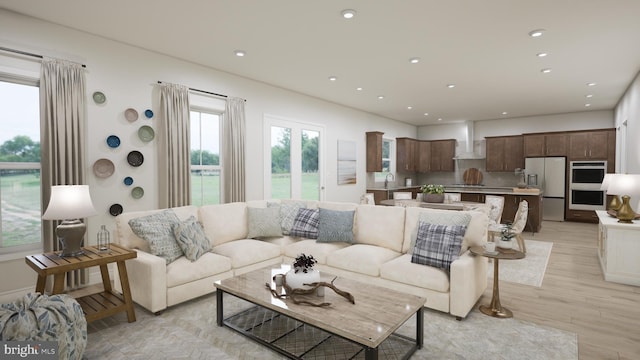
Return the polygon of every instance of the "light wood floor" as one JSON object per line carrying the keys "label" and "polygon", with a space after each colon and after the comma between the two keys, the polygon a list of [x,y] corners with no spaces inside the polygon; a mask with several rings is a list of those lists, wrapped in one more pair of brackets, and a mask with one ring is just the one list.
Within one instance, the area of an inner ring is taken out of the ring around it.
{"label": "light wood floor", "polygon": [[[554,243],[543,283],[541,288],[505,282],[500,282],[500,293],[502,305],[512,310],[515,318],[576,333],[578,333],[579,359],[640,359],[640,287],[620,284],[605,281],[597,257],[597,224],[586,224],[570,222],[556,222],[544,221],[542,230],[532,237],[530,233],[525,233],[525,238],[541,241],[550,241]],[[479,302],[487,303],[491,300],[492,286],[490,278],[490,284]]]}

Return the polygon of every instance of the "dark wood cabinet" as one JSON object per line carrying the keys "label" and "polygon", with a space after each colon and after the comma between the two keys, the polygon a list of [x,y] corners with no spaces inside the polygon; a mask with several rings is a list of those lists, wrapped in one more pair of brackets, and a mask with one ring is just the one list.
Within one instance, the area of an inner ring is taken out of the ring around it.
{"label": "dark wood cabinet", "polygon": [[431,142],[427,141],[417,141],[417,161],[416,168],[417,172],[421,173],[425,173],[431,171],[431,160],[432,156],[431,151]]}
{"label": "dark wood cabinet", "polygon": [[435,172],[450,172],[454,171],[455,167],[454,161],[453,159],[455,155],[455,139],[448,139],[446,140],[438,140],[430,141],[431,145],[431,152],[430,171]]}
{"label": "dark wood cabinet", "polygon": [[461,193],[461,201],[465,202],[471,202],[484,203],[485,201],[485,195],[480,193]]}
{"label": "dark wood cabinet", "polygon": [[410,138],[403,137],[401,138],[396,138],[396,168],[398,172],[416,172],[416,152],[417,140]]}
{"label": "dark wood cabinet", "polygon": [[426,140],[418,140],[406,137],[396,138],[396,168],[398,172],[418,172],[422,173],[431,172],[453,172],[455,168],[453,159],[455,155],[455,139],[437,140],[428,141]]}
{"label": "dark wood cabinet", "polygon": [[523,147],[524,157],[562,156],[567,156],[567,133],[546,133],[544,134],[525,134],[523,137]]}
{"label": "dark wood cabinet", "polygon": [[508,172],[513,171],[517,168],[523,168],[524,164],[523,135],[518,135],[514,136],[490,137],[486,137],[486,172]]}
{"label": "dark wood cabinet", "polygon": [[527,223],[523,231],[539,232],[541,228],[542,214],[542,195],[526,195],[506,194],[504,207],[501,220],[502,224],[508,221],[514,221],[519,205],[522,200],[526,200],[528,203]]}
{"label": "dark wood cabinet", "polygon": [[[608,156],[609,136],[609,130],[601,130],[597,131],[573,132],[569,134],[569,160],[606,160]],[[614,148],[615,146],[615,139],[614,141]]]}
{"label": "dark wood cabinet", "polygon": [[567,136],[564,132],[559,134],[549,134],[545,135],[545,156],[567,156]]}
{"label": "dark wood cabinet", "polygon": [[383,167],[382,160],[383,132],[366,132],[366,172],[381,172]]}
{"label": "dark wood cabinet", "polygon": [[582,210],[566,209],[566,220],[570,221],[583,222],[594,223],[598,223],[598,218],[596,212],[592,210]]}
{"label": "dark wood cabinet", "polygon": [[524,152],[524,157],[539,157],[546,156],[545,145],[545,135],[539,134],[541,135],[535,134],[527,134],[523,136]]}

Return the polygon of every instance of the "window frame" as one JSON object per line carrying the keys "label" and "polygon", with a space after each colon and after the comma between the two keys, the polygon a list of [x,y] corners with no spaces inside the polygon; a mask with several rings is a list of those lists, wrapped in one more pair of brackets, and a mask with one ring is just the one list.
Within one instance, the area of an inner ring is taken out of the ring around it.
{"label": "window frame", "polygon": [[384,183],[388,173],[395,173],[395,166],[396,168],[395,159],[395,140],[391,138],[387,138],[383,137],[382,141],[383,143],[382,145],[384,149],[384,144],[387,143],[389,144],[389,158],[382,157],[382,164],[385,160],[389,162],[389,168],[388,172],[374,172],[374,183]]}
{"label": "window frame", "polygon": [[[224,202],[223,186],[222,181],[224,168],[222,158],[222,148],[221,144],[222,136],[222,129],[224,113],[212,107],[198,106],[191,105],[189,110],[190,112],[190,121],[189,128],[190,134],[193,126],[191,115],[192,112],[196,112],[200,114],[206,114],[218,116],[218,125],[219,165],[195,165],[191,164],[191,154],[193,139],[191,139],[191,144],[189,144],[189,159],[190,173],[195,170],[205,171],[208,170],[218,172],[220,180],[219,179],[218,191],[219,195],[218,198],[220,204]],[[202,151],[202,144],[201,140],[203,135],[201,126],[202,120],[200,117],[199,122],[200,128],[198,132],[200,136],[200,151]],[[208,205],[214,205],[204,202],[204,196],[200,196],[201,204],[197,206]],[[193,198],[193,191],[194,185],[192,181],[191,185],[192,189],[192,200]],[[201,194],[204,194],[203,188],[201,188]]]}

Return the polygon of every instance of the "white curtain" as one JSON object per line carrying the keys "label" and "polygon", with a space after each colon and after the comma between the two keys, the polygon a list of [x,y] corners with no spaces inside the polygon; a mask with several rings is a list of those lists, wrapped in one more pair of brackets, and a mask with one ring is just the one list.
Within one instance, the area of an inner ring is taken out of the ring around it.
{"label": "white curtain", "polygon": [[223,182],[223,195],[224,202],[245,202],[245,118],[244,107],[245,103],[244,99],[229,97],[227,100],[225,114],[223,122],[222,152]]}
{"label": "white curtain", "polygon": [[187,87],[182,85],[164,83],[160,85],[160,107],[158,143],[159,204],[161,208],[168,208],[189,205],[191,201],[190,158],[189,95]]}
{"label": "white curtain", "polygon": [[[40,84],[41,134],[41,176],[42,210],[46,210],[51,194],[51,187],[55,185],[86,185],[85,168],[86,115],[85,108],[85,75],[82,65],[61,60],[44,58],[42,62]],[[42,231],[44,242],[44,248],[45,252],[61,250],[55,232],[58,221],[43,221]],[[73,288],[85,284],[88,280],[86,271],[67,272],[67,288]]]}

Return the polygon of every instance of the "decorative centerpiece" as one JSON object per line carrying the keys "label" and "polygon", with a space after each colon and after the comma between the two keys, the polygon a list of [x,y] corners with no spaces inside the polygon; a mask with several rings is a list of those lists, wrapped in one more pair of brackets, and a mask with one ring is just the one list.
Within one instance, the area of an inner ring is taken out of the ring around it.
{"label": "decorative centerpiece", "polygon": [[445,197],[444,195],[445,189],[443,185],[435,184],[425,184],[420,187],[420,191],[423,193],[423,202],[439,203],[443,203]]}
{"label": "decorative centerpiece", "polygon": [[300,254],[295,259],[292,265],[294,267],[286,273],[286,284],[293,289],[309,289],[310,286],[302,284],[309,284],[317,282],[320,280],[320,272],[313,268],[318,261],[311,255]]}
{"label": "decorative centerpiece", "polygon": [[498,241],[497,246],[504,249],[511,249],[512,247],[513,239],[516,235],[513,231],[513,223],[511,222],[507,222],[502,226],[501,231],[500,239]]}

